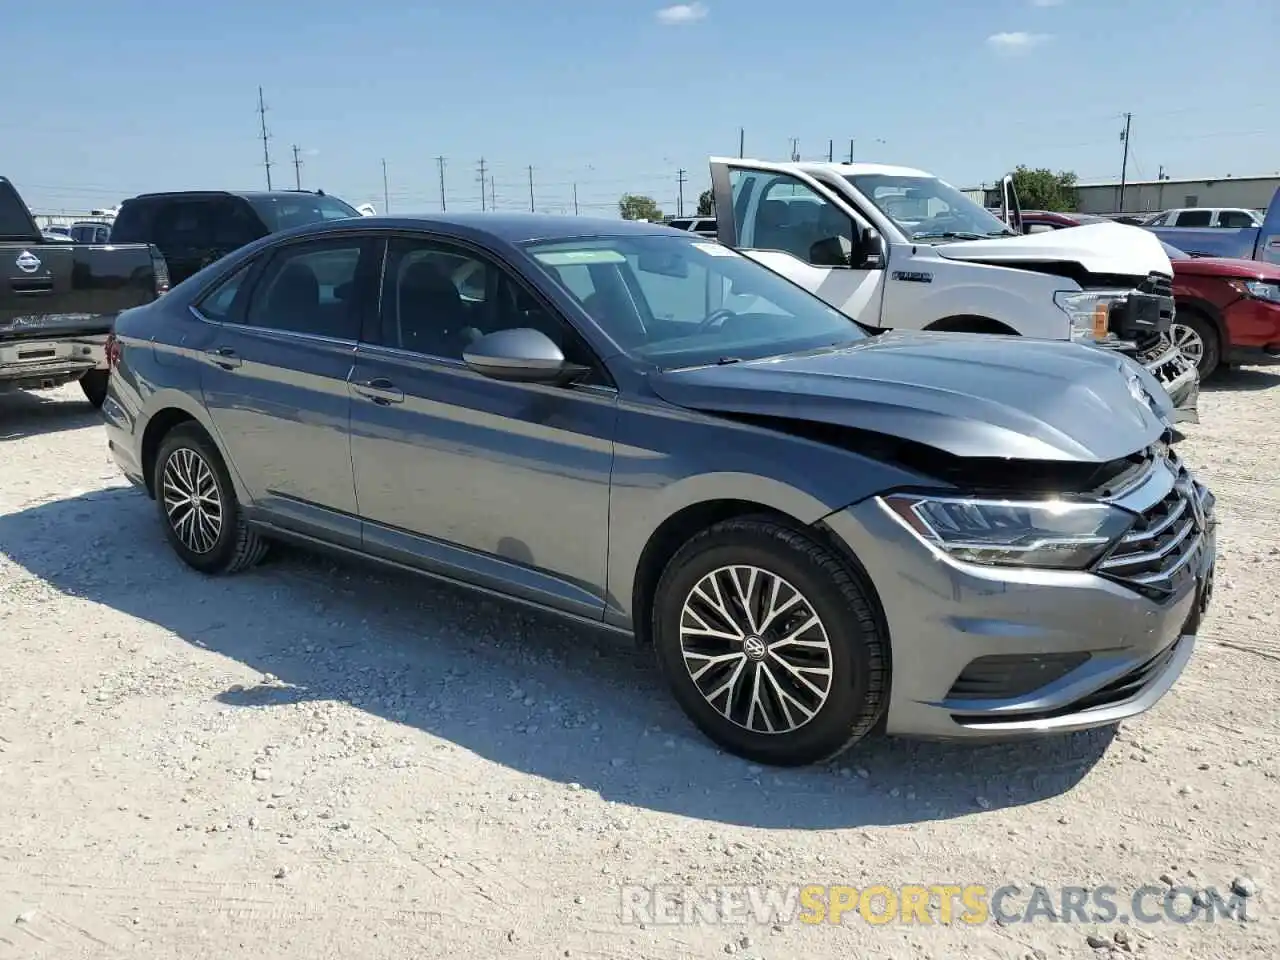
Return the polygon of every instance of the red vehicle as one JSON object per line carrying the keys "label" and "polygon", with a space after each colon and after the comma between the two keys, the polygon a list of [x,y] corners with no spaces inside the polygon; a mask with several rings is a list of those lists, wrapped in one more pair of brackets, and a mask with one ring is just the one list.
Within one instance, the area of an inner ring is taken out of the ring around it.
{"label": "red vehicle", "polygon": [[[1173,267],[1176,313],[1170,336],[1188,358],[1195,360],[1202,381],[1222,363],[1259,363],[1280,359],[1280,266],[1254,260],[1193,257],[1164,242]],[[1086,214],[1030,211],[1022,212],[1023,233],[1036,233],[1104,221],[1108,218]]]}

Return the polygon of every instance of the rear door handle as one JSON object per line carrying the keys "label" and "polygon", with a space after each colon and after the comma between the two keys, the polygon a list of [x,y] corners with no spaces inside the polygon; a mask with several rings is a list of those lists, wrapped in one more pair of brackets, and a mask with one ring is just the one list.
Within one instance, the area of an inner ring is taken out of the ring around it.
{"label": "rear door handle", "polygon": [[360,395],[382,405],[394,403],[400,403],[404,401],[404,392],[385,378],[377,378],[373,380],[353,383],[352,388]]}
{"label": "rear door handle", "polygon": [[221,347],[206,351],[206,355],[210,358],[213,363],[224,369],[233,369],[241,366],[242,362],[234,349],[227,347]]}

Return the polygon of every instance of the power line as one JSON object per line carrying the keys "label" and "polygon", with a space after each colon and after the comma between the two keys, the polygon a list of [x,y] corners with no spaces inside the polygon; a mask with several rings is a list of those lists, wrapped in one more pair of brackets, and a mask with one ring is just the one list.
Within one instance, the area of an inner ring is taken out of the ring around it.
{"label": "power line", "polygon": [[263,88],[258,86],[258,111],[260,118],[261,137],[263,148],[263,160],[266,177],[267,189],[272,190],[272,181],[271,172],[272,162],[270,158],[268,142],[270,137],[265,120],[267,108],[264,99]]}
{"label": "power line", "polygon": [[446,158],[442,155],[436,158],[439,171],[440,207],[442,212],[446,211],[445,171]]}
{"label": "power line", "polygon": [[300,158],[300,147],[296,144],[292,146],[293,160],[293,164],[295,168],[295,186],[297,190],[301,191],[301,181],[300,172],[303,161]]}

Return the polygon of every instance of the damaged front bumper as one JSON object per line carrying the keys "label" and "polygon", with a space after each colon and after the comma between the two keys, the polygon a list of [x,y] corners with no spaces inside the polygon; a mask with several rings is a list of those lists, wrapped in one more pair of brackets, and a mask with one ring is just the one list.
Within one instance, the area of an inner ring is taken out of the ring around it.
{"label": "damaged front bumper", "polygon": [[1120,341],[1113,338],[1098,342],[1096,346],[1125,353],[1138,362],[1160,382],[1174,403],[1174,423],[1199,423],[1198,410],[1200,379],[1196,365],[1172,341],[1167,334],[1162,334],[1152,345],[1141,349],[1131,342]]}

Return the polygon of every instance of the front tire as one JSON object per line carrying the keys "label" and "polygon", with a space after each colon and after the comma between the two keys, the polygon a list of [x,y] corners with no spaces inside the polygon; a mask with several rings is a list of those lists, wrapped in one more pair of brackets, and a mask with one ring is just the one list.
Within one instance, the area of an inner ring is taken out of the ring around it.
{"label": "front tire", "polygon": [[106,399],[109,376],[109,371],[95,369],[85,373],[79,381],[84,396],[95,409],[101,409]]}
{"label": "front tire", "polygon": [[716,524],[691,539],[668,564],[656,589],[653,616],[655,648],[659,663],[678,703],[707,736],[726,749],[747,759],[778,766],[797,766],[829,759],[870,733],[887,705],[889,686],[889,650],[867,592],[845,562],[803,532],[769,519],[738,519]]}
{"label": "front tire", "polygon": [[155,463],[153,481],[155,496],[170,544],[182,560],[195,569],[208,574],[234,573],[260,562],[267,552],[268,542],[249,527],[240,508],[228,471],[216,447],[198,426],[189,423],[176,426],[161,442]]}
{"label": "front tire", "polygon": [[1196,364],[1200,380],[1206,380],[1219,366],[1221,353],[1217,330],[1209,320],[1199,313],[1185,309],[1179,310],[1170,330],[1170,337],[1174,344],[1191,360]]}

